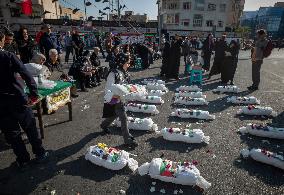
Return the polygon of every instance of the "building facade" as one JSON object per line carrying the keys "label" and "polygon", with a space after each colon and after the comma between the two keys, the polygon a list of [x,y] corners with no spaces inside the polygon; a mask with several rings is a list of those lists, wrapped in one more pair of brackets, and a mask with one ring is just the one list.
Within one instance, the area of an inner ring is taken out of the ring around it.
{"label": "building facade", "polygon": [[[121,17],[121,21],[133,21],[141,23],[146,23],[148,22],[148,18],[147,14],[139,15],[141,14],[134,14],[134,12],[132,11],[125,11],[125,12],[124,16],[122,13]],[[109,20],[111,21],[115,21],[119,20],[117,18],[117,14],[109,14]]]}
{"label": "building facade", "polygon": [[62,6],[60,6],[60,17],[61,19],[74,20],[81,20],[85,19],[85,14],[79,11],[78,11],[74,14],[72,9],[71,8],[67,8]]}
{"label": "building facade", "polygon": [[226,31],[231,31],[239,25],[239,19],[242,13],[244,6],[244,0],[159,0],[159,15],[161,24],[162,32],[166,32],[170,34],[171,37],[174,34],[178,34],[184,36],[190,34],[198,34],[199,36],[202,34],[207,34],[208,32],[212,32],[217,34],[217,36],[221,34]]}

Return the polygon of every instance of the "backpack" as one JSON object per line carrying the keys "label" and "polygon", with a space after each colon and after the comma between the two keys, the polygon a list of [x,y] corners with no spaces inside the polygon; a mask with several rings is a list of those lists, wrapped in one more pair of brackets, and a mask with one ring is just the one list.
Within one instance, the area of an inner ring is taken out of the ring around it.
{"label": "backpack", "polygon": [[274,48],[274,46],[271,40],[269,40],[267,46],[264,48],[263,53],[263,57],[266,58],[270,56],[272,52],[272,51]]}

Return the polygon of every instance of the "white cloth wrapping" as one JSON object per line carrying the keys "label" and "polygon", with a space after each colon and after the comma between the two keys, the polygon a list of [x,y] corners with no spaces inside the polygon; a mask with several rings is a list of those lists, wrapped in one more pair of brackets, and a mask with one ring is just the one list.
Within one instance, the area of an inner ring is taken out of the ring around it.
{"label": "white cloth wrapping", "polygon": [[207,144],[209,144],[210,138],[209,136],[205,136],[204,132],[200,129],[183,129],[185,130],[178,128],[165,128],[161,130],[161,133],[164,139],[171,141],[179,141],[187,143],[200,143],[204,142]]}
{"label": "white cloth wrapping", "polygon": [[203,90],[196,85],[192,85],[190,86],[181,86],[175,90],[178,91],[182,91],[195,92],[199,92]]}
{"label": "white cloth wrapping", "polygon": [[[128,128],[133,130],[150,131],[157,131],[158,129],[157,123],[156,125],[151,118],[142,118],[144,119],[138,118],[128,117]],[[118,126],[116,127],[121,127],[121,123],[119,119],[117,119],[114,121],[114,125]]]}
{"label": "white cloth wrapping", "polygon": [[266,126],[254,124],[249,124],[245,127],[241,127],[238,131],[243,134],[249,133],[249,134],[261,137],[264,137],[276,139],[284,139],[284,128],[279,128],[271,127],[266,125]]}
{"label": "white cloth wrapping", "polygon": [[153,79],[145,79],[141,82],[146,85],[149,83],[156,83],[165,85],[165,81],[161,80]]}
{"label": "white cloth wrapping", "polygon": [[176,111],[171,113],[171,116],[174,116],[182,118],[193,118],[205,120],[213,120],[215,119],[215,115],[209,115],[211,114],[207,111],[197,110],[181,109],[176,109]]}
{"label": "white cloth wrapping", "polygon": [[34,77],[38,77],[39,75],[43,75],[43,78],[46,79],[50,78],[51,74],[51,73],[48,68],[44,65],[33,63],[26,63],[28,64],[24,64],[26,68],[31,74]]}
{"label": "white cloth wrapping", "polygon": [[[177,166],[174,170],[175,170],[174,177],[162,176],[160,172],[162,163],[163,163],[163,159],[159,158],[154,158],[149,164],[148,162],[143,164],[138,168],[138,172],[141,176],[149,174],[151,178],[160,180],[166,182],[170,182],[175,184],[186,185],[190,185],[194,186],[196,185],[205,190],[206,190],[211,187],[211,183],[207,182],[200,174],[199,170],[192,164],[188,163],[190,164],[188,166],[178,165]],[[177,164],[177,163],[170,161],[169,164],[174,165],[172,164]]]}
{"label": "white cloth wrapping", "polygon": [[214,89],[213,92],[228,93],[239,93],[240,89],[236,86],[232,85],[229,85],[225,86],[218,86],[217,89]]}
{"label": "white cloth wrapping", "polygon": [[36,83],[38,88],[41,89],[53,89],[57,84],[57,83],[51,80],[46,80],[48,79],[41,78],[41,79],[40,81],[40,77],[34,77],[34,79]]}
{"label": "white cloth wrapping", "polygon": [[148,96],[159,96],[160,97],[166,94],[166,92],[161,90],[151,90],[148,92]]}
{"label": "white cloth wrapping", "polygon": [[164,101],[161,97],[157,96],[151,96],[136,94],[129,94],[126,98],[127,101],[137,101],[145,103],[156,104],[163,104],[164,102]]}
{"label": "white cloth wrapping", "polygon": [[257,98],[252,96],[250,97],[241,97],[233,96],[228,98],[227,97],[227,102],[229,102],[235,104],[247,104],[249,105],[260,104],[260,102]]}
{"label": "white cloth wrapping", "polygon": [[241,155],[245,158],[248,158],[249,156],[256,161],[262,162],[263,163],[268,164],[281,169],[284,170],[284,157],[281,155],[268,151],[260,149],[254,149],[250,150],[244,149],[241,151]]}
{"label": "white cloth wrapping", "polygon": [[107,103],[110,102],[113,96],[119,96],[121,101],[124,102],[130,98],[128,97],[138,97],[147,95],[147,91],[145,87],[141,85],[136,85],[126,84],[120,85],[122,84],[112,84],[106,91],[104,98],[105,101],[103,102]]}
{"label": "white cloth wrapping", "polygon": [[147,89],[150,90],[159,90],[167,92],[169,91],[167,87],[163,84],[155,83],[148,83],[146,86]]}
{"label": "white cloth wrapping", "polygon": [[243,107],[239,110],[238,110],[237,114],[254,115],[259,116],[273,116],[273,117],[277,116],[277,113],[270,107],[265,107],[257,106],[249,105],[251,106],[245,106]]}
{"label": "white cloth wrapping", "polygon": [[197,106],[208,105],[208,103],[205,99],[201,98],[197,98],[185,97],[177,97],[179,98],[175,98],[174,102],[175,104],[188,105]]}
{"label": "white cloth wrapping", "polygon": [[183,91],[179,91],[179,93],[175,93],[175,97],[184,97],[199,98],[203,98],[205,99],[206,97],[207,96],[202,94],[204,93],[200,92],[195,92]]}
{"label": "white cloth wrapping", "polygon": [[94,154],[95,150],[97,150],[97,146],[90,146],[87,151],[86,156],[85,154],[85,159],[99,166],[101,166],[111,170],[119,170],[123,168],[127,165],[133,172],[138,168],[138,162],[132,158],[129,157],[129,153],[123,150],[120,150],[119,152],[120,154],[117,162],[112,162],[109,155],[109,157],[106,160],[102,158],[103,154],[102,152],[101,156],[98,156]]}
{"label": "white cloth wrapping", "polygon": [[126,111],[135,112],[143,113],[154,114],[159,114],[159,112],[156,106],[154,105],[139,104],[133,103],[128,103],[125,107]]}

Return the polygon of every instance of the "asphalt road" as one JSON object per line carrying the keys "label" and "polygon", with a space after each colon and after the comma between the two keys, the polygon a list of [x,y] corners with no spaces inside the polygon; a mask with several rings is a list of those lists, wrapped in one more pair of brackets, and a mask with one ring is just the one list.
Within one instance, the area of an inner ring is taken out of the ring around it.
{"label": "asphalt road", "polygon": [[[191,123],[192,127],[201,128],[210,138],[210,144],[189,144],[164,141],[161,136],[153,133],[131,131],[140,145],[130,152],[137,155],[136,159],[140,164],[150,162],[152,158],[158,157],[163,154],[167,158],[173,160],[194,160],[198,161],[197,167],[205,179],[213,184],[207,192],[202,192],[196,187],[176,185],[153,180],[147,176],[142,177],[126,168],[120,171],[111,171],[92,164],[84,159],[84,155],[88,147],[102,141],[111,146],[120,146],[123,142],[119,129],[113,128],[113,134],[103,136],[99,127],[101,120],[103,101],[103,92],[104,84],[96,88],[91,89],[89,93],[79,93],[80,97],[73,101],[74,117],[73,122],[65,122],[68,120],[67,107],[62,109],[50,116],[44,116],[44,122],[47,127],[44,142],[45,147],[53,152],[49,163],[39,166],[34,166],[24,173],[17,172],[14,162],[15,158],[11,150],[2,143],[0,147],[0,194],[51,194],[55,189],[56,194],[64,195],[89,194],[119,194],[122,189],[127,194],[161,194],[158,192],[150,193],[152,182],[157,182],[155,186],[157,192],[164,188],[167,194],[173,194],[174,190],[182,190],[184,194],[211,194],[218,195],[241,194],[247,195],[264,194],[279,195],[284,193],[284,171],[249,159],[240,159],[240,150],[246,148],[262,147],[275,152],[284,152],[284,142],[277,140],[246,135],[242,136],[236,132],[238,128],[251,122],[267,122],[284,127],[284,51],[274,51],[270,58],[265,60],[262,69],[260,91],[251,92],[245,90],[251,83],[251,65],[248,52],[241,52],[235,82],[242,90],[241,95],[253,95],[260,99],[262,105],[270,106],[280,114],[277,118],[270,118],[239,117],[235,114],[240,107],[231,105],[226,102],[228,95],[213,94],[212,90],[218,86],[218,76],[214,77],[203,85],[203,91],[207,96],[210,105],[200,108],[206,110],[217,116],[215,121],[199,123],[195,120],[185,120],[168,117],[175,107],[172,100],[175,88],[188,82],[187,78],[182,75],[180,81],[169,82],[167,86],[171,91],[164,97],[165,103],[157,108],[162,112],[152,118],[160,127],[184,127]],[[137,83],[144,78],[157,77],[161,61],[157,61],[149,70],[138,72],[132,72],[133,83]],[[185,66],[181,66],[181,74],[183,71]],[[147,116],[141,114],[134,116]]]}

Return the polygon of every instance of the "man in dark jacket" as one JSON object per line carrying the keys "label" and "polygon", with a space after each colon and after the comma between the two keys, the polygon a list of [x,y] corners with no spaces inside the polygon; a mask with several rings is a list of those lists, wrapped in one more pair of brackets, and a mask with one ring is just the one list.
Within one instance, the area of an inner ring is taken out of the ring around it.
{"label": "man in dark jacket", "polygon": [[[17,158],[15,158],[20,169],[26,168],[30,160],[30,156],[26,149],[26,147],[21,137],[21,127],[26,132],[29,142],[32,146],[33,153],[36,155],[36,162],[41,163],[47,160],[48,154],[42,146],[42,142],[36,127],[36,121],[30,106],[36,102],[38,96],[36,83],[21,61],[12,53],[3,50],[5,35],[0,31],[0,59],[1,63],[0,68],[0,128],[4,134],[7,141],[11,146]],[[23,84],[20,79],[24,80],[29,90],[30,97],[25,94]]]}
{"label": "man in dark jacket", "polygon": [[49,53],[50,49],[58,49],[58,45],[57,44],[58,42],[55,37],[51,35],[51,26],[47,24],[43,26],[44,33],[41,38],[40,41],[39,45],[40,47],[40,52],[45,55],[45,56],[48,60],[49,56]]}

